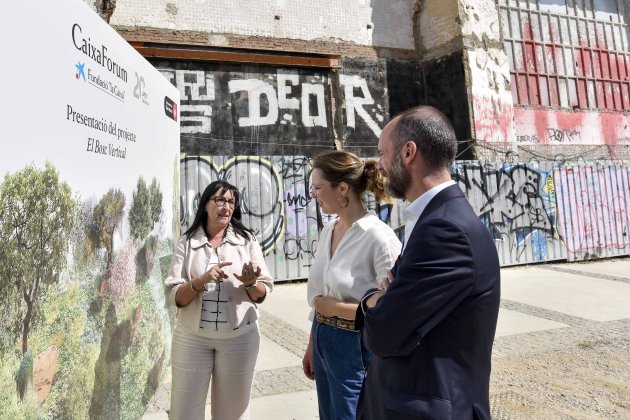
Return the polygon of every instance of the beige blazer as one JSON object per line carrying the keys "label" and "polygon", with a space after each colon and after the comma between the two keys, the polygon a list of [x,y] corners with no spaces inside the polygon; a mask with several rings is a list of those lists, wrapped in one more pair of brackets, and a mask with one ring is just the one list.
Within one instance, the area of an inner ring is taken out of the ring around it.
{"label": "beige blazer", "polygon": [[[251,262],[262,269],[258,280],[266,285],[269,292],[273,290],[273,281],[267,268],[261,248],[255,240],[247,240],[234,234],[233,227],[229,226],[225,237],[217,248],[220,262],[232,262],[232,265],[223,267],[223,271],[229,276],[221,283],[221,290],[226,292],[229,313],[230,327],[234,329],[246,323],[256,321],[259,315],[257,305],[249,297],[243,284],[234,277],[235,272],[240,275],[244,263]],[[199,227],[189,239],[184,235],[178,240],[172,260],[168,276],[165,282],[165,291],[168,304],[175,305],[175,297],[178,287],[199,276],[206,272],[209,259],[213,248],[208,239],[203,228]],[[202,295],[200,292],[189,304],[177,309],[177,318],[179,323],[190,332],[198,333],[202,306]]]}

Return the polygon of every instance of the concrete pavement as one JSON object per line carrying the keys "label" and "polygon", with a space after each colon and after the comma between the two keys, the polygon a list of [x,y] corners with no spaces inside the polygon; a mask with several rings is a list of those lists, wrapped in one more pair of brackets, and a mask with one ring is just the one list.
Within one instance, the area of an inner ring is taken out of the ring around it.
{"label": "concrete pavement", "polygon": [[[511,267],[502,269],[502,298],[494,350],[495,358],[517,354],[526,350],[548,349],[569,339],[584,339],[590,330],[605,334],[607,325],[622,331],[626,329],[624,323],[630,319],[630,257],[587,263],[566,263]],[[309,309],[305,302],[306,282],[277,285],[274,292],[261,308],[263,312],[260,322],[263,337],[254,386],[251,410],[252,419],[303,420],[318,418],[316,394],[313,383],[304,377],[301,370],[301,361],[307,342],[310,324],[307,318]],[[148,420],[166,419],[169,400],[169,385],[168,380],[156,395],[143,419]],[[503,411],[499,412],[493,399],[493,416],[508,418]],[[205,417],[210,420],[209,405]],[[623,320],[622,325],[614,324]]]}

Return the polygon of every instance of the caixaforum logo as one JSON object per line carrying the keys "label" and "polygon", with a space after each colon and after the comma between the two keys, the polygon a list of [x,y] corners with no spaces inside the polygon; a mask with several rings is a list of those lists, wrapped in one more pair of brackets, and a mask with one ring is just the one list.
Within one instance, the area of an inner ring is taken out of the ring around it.
{"label": "caixaforum logo", "polygon": [[110,56],[109,50],[104,44],[93,41],[89,35],[85,35],[82,28],[78,23],[74,23],[72,27],[71,34],[72,42],[75,48],[94,62],[101,66],[110,74],[118,78],[124,82],[127,82],[127,73],[126,69]]}
{"label": "caixaforum logo", "polygon": [[76,70],[75,75],[75,79],[78,81],[82,80],[92,86],[120,101],[124,103],[125,95],[124,85],[120,85],[107,78],[102,76],[94,71],[94,69],[79,61],[78,60],[74,66]]}
{"label": "caixaforum logo", "polygon": [[118,62],[113,59],[108,47],[101,43],[95,41],[88,35],[84,33],[82,27],[77,23],[73,23],[71,31],[71,40],[76,50],[86,57],[84,61],[79,59],[75,65],[76,71],[75,76],[76,80],[81,80],[120,101],[125,102],[126,87],[127,79],[127,70]]}
{"label": "caixaforum logo", "polygon": [[75,65],[77,71],[75,76],[77,80],[80,80],[81,78],[85,81],[86,81],[85,72],[85,63],[77,62]]}

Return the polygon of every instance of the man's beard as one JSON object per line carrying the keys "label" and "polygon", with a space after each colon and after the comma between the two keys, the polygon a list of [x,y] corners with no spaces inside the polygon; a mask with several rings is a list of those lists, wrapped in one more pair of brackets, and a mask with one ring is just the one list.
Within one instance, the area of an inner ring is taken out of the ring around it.
{"label": "man's beard", "polygon": [[409,174],[402,165],[402,160],[400,156],[397,156],[391,168],[386,173],[387,180],[386,187],[388,193],[395,198],[401,199],[405,199],[405,193],[411,182],[411,178]]}

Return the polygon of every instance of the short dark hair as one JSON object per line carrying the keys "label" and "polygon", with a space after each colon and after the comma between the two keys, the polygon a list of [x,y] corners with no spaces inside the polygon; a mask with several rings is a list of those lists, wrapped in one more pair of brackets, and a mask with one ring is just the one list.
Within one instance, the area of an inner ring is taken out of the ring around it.
{"label": "short dark hair", "polygon": [[230,223],[236,235],[243,237],[247,240],[251,240],[255,237],[253,232],[248,228],[243,225],[241,220],[242,216],[240,201],[240,194],[235,186],[223,180],[218,180],[209,184],[199,198],[197,209],[193,223],[184,233],[189,239],[200,225],[205,229],[207,222],[207,214],[205,210],[206,205],[216,192],[224,193],[230,191],[234,197],[235,204]]}
{"label": "short dark hair", "polygon": [[457,151],[457,141],[454,129],[451,123],[445,115],[434,107],[424,105],[408,109],[395,116],[397,122],[393,129],[393,138],[396,151],[400,151],[405,142],[414,141],[423,159],[431,169],[439,169],[450,168],[455,159]]}

